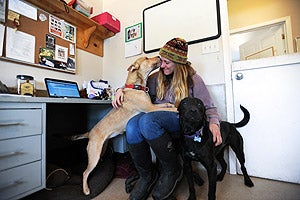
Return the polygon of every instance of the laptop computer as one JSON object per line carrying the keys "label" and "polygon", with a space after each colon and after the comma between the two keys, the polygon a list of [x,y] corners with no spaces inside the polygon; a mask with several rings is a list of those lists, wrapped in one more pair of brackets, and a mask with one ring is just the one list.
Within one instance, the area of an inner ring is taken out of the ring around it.
{"label": "laptop computer", "polygon": [[62,98],[80,98],[80,94],[79,89],[77,83],[72,81],[62,80],[50,78],[46,78],[44,79],[48,94],[49,97]]}

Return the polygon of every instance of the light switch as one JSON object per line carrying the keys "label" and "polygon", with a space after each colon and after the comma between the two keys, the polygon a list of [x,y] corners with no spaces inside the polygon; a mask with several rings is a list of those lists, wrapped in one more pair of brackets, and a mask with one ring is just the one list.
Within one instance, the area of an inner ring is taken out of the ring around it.
{"label": "light switch", "polygon": [[209,41],[202,43],[202,54],[212,53],[217,52],[219,51],[219,47],[218,40],[212,40],[210,41]]}

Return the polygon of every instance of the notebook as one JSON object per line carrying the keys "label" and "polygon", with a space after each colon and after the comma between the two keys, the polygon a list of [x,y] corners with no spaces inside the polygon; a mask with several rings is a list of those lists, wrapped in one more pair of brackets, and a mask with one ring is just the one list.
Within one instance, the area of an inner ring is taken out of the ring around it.
{"label": "notebook", "polygon": [[64,98],[80,98],[80,94],[78,86],[76,82],[63,80],[48,78],[46,78],[44,79],[48,94],[49,97]]}

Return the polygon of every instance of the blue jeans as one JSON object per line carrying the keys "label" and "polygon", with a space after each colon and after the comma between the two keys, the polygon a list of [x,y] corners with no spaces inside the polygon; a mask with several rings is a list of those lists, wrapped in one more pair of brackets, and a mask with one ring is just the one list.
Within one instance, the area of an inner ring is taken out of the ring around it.
{"label": "blue jeans", "polygon": [[173,133],[171,132],[176,132],[180,131],[179,117],[178,114],[179,113],[167,111],[154,111],[156,112],[142,113],[141,113],[131,118],[128,122],[126,126],[126,134],[127,142],[130,144],[135,144],[140,143],[145,140],[152,140],[157,138],[164,134],[166,132]]}

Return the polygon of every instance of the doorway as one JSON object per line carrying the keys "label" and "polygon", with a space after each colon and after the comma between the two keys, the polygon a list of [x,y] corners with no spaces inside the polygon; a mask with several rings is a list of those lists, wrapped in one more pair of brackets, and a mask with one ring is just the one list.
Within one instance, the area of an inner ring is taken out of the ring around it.
{"label": "doorway", "polygon": [[259,24],[247,27],[236,29],[230,31],[230,45],[232,58],[232,62],[242,60],[256,59],[266,57],[282,55],[294,52],[293,51],[292,40],[290,16],[282,18]]}

